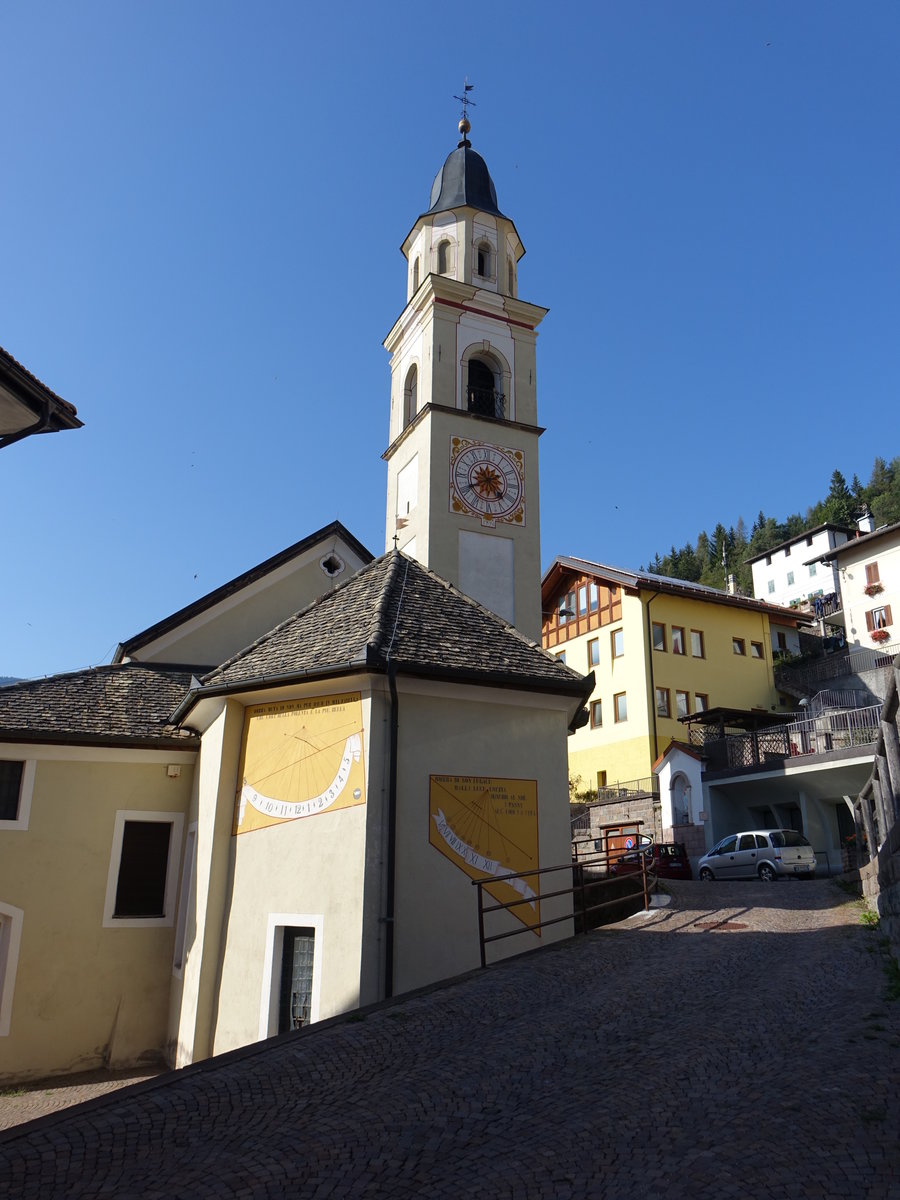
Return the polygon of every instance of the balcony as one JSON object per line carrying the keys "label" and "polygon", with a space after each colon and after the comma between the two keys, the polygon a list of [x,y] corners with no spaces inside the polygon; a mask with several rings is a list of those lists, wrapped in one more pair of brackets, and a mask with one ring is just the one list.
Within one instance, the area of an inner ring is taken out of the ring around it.
{"label": "balcony", "polygon": [[707,770],[715,771],[784,765],[792,760],[806,756],[827,754],[855,747],[872,747],[879,733],[881,704],[860,708],[831,710],[792,722],[706,741],[703,747]]}
{"label": "balcony", "polygon": [[467,411],[478,415],[501,419],[505,418],[505,395],[491,388],[483,388],[468,386],[467,391]]}

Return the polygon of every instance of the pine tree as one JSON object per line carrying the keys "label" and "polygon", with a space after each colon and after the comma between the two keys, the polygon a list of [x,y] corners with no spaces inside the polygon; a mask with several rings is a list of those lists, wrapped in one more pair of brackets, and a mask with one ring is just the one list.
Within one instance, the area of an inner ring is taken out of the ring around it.
{"label": "pine tree", "polygon": [[844,525],[852,523],[855,502],[844,477],[840,471],[836,469],[832,474],[829,493],[824,503],[824,519],[829,522]]}

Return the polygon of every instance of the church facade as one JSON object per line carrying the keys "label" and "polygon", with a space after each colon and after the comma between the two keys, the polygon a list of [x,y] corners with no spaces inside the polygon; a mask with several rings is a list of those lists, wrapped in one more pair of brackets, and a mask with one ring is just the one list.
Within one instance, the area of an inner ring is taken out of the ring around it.
{"label": "church facade", "polygon": [[542,897],[538,869],[569,862],[567,732],[581,720],[592,683],[536,645],[540,621],[535,330],[545,311],[516,298],[521,242],[463,128],[463,140],[438,174],[429,208],[403,243],[408,269],[406,308],[385,343],[392,357],[386,553],[376,559],[336,522],[120,645],[111,665],[0,689],[0,1080],[26,1079],[102,1065],[123,1066],[161,1057],[176,1067],[464,972],[480,962],[475,879],[502,906],[487,931],[517,933],[493,945],[492,959],[571,934],[567,897]]}

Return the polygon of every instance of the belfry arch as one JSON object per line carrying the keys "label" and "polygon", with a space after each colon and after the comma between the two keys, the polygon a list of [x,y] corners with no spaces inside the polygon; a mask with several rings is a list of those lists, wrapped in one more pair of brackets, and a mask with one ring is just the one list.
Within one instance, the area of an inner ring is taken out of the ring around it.
{"label": "belfry arch", "polygon": [[461,384],[460,409],[479,415],[511,420],[515,420],[514,401],[512,394],[512,375],[508,361],[489,341],[469,345],[462,354],[460,377]]}

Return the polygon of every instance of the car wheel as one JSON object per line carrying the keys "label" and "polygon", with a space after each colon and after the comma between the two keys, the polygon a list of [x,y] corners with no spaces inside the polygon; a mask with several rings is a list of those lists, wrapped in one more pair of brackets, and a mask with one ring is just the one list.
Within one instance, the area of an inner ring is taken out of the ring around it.
{"label": "car wheel", "polygon": [[699,877],[702,882],[709,882],[714,881],[714,873],[707,867],[705,867],[700,870]]}
{"label": "car wheel", "polygon": [[773,882],[776,878],[776,873],[770,864],[764,863],[759,866],[758,872],[759,878],[764,882]]}

